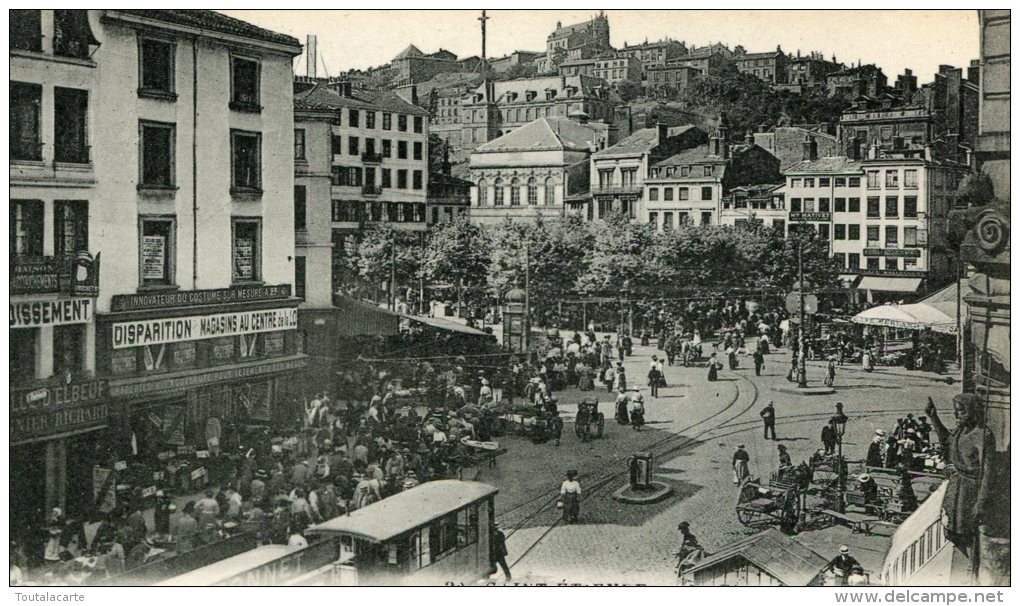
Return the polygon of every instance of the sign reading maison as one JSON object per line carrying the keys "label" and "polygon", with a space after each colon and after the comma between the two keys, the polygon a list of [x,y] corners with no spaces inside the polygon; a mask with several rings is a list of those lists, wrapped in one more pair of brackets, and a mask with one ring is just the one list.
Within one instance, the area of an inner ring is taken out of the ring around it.
{"label": "sign reading maison", "polygon": [[113,296],[111,303],[111,311],[117,312],[174,307],[208,305],[289,298],[291,294],[291,284],[235,287],[230,288],[121,295]]}
{"label": "sign reading maison", "polygon": [[210,338],[297,329],[297,308],[276,308],[278,309],[258,310],[173,318],[160,318],[114,323],[112,327],[113,349],[206,339]]}

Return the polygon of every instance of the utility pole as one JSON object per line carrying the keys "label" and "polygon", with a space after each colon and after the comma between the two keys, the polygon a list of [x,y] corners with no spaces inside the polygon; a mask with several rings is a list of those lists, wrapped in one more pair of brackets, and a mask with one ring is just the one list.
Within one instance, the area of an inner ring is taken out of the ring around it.
{"label": "utility pole", "polygon": [[526,356],[530,356],[530,339],[531,329],[530,300],[530,240],[526,240],[525,257],[525,319],[524,324],[524,339],[523,343]]}
{"label": "utility pole", "polygon": [[802,254],[803,242],[798,239],[798,278],[800,283],[799,304],[800,336],[798,354],[798,388],[807,388],[806,369],[806,344],[805,340],[806,336],[805,323],[805,285],[803,271]]}
{"label": "utility pole", "polygon": [[481,23],[481,40],[482,44],[481,49],[481,60],[484,65],[487,61],[487,57],[486,46],[487,42],[486,23],[489,19],[486,10],[482,10],[481,15],[478,19]]}
{"label": "utility pole", "polygon": [[390,274],[388,294],[389,310],[395,310],[395,241],[391,239],[390,254]]}

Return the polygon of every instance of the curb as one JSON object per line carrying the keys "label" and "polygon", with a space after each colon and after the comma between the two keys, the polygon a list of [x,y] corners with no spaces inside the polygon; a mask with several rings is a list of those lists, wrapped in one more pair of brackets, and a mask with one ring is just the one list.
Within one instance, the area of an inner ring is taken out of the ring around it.
{"label": "curb", "polygon": [[650,504],[659,502],[672,495],[674,489],[662,482],[652,481],[653,490],[636,492],[632,490],[628,483],[615,491],[612,496],[615,500],[628,504]]}

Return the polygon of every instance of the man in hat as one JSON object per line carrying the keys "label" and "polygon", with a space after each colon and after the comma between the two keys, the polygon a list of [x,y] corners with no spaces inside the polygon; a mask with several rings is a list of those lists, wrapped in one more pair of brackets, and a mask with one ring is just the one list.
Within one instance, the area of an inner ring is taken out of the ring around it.
{"label": "man in hat", "polygon": [[494,522],[491,528],[489,541],[490,551],[491,574],[495,574],[497,563],[502,570],[506,581],[510,581],[512,577],[506,559],[508,552],[506,545],[506,537],[501,528],[499,522]]}
{"label": "man in hat", "polygon": [[877,483],[868,473],[863,473],[858,477],[859,488],[864,498],[865,506],[866,511],[871,514],[878,514],[879,494]]}
{"label": "man in hat", "polygon": [[836,453],[837,435],[832,423],[825,423],[821,432],[821,439],[825,455],[831,455]]}
{"label": "man in hat", "polygon": [[792,468],[792,460],[790,455],[785,445],[779,444],[777,446],[779,461],[779,468],[780,472],[787,468]]}
{"label": "man in hat", "polygon": [[681,533],[681,545],[677,555],[680,562],[693,552],[702,549],[695,536],[691,533],[688,521],[683,521],[678,524],[678,529]]}
{"label": "man in hat", "polygon": [[764,439],[770,439],[769,436],[771,432],[771,439],[776,440],[775,424],[776,420],[776,414],[774,406],[774,402],[770,400],[765,408],[760,411],[760,415],[763,420],[764,428]]}
{"label": "man in hat", "polygon": [[581,495],[581,487],[579,483],[576,479],[578,474],[576,470],[571,469],[566,472],[566,479],[561,485],[561,499],[565,513],[565,521],[568,523],[576,523],[579,515],[579,503]]}
{"label": "man in hat", "polygon": [[879,468],[883,467],[883,461],[882,450],[885,440],[885,431],[878,428],[869,446],[866,458],[866,466]]}
{"label": "man in hat", "polygon": [[852,570],[855,566],[859,567],[860,563],[850,555],[850,548],[846,545],[842,545],[839,550],[839,555],[829,562],[823,570],[825,572],[830,570],[834,572],[836,576],[837,584],[841,586],[845,586]]}
{"label": "man in hat", "polygon": [[749,455],[745,449],[745,444],[739,444],[732,457],[732,466],[734,473],[734,485],[741,485],[749,476],[748,464],[749,460]]}

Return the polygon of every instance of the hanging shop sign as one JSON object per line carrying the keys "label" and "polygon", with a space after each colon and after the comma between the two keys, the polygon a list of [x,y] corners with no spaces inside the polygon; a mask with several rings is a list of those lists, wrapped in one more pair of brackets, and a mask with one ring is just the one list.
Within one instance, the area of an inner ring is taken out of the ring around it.
{"label": "hanging shop sign", "polygon": [[105,379],[85,382],[64,384],[29,390],[12,390],[10,401],[10,438],[12,442],[19,442],[46,436],[94,429],[105,426],[109,417],[108,388]]}
{"label": "hanging shop sign", "polygon": [[178,376],[163,377],[142,381],[136,379],[113,382],[110,386],[110,396],[115,397],[130,397],[148,394],[161,394],[180,391],[212,384],[260,377],[264,375],[288,372],[303,369],[306,365],[306,359],[302,358],[268,362],[223,369],[212,369],[202,372],[192,372]]}
{"label": "hanging shop sign", "polygon": [[791,212],[789,215],[789,221],[819,221],[826,222],[830,221],[831,214],[826,212]]}
{"label": "hanging shop sign", "polygon": [[913,257],[917,258],[921,256],[921,251],[918,249],[911,249],[869,248],[865,248],[863,251],[864,256],[902,257]]}
{"label": "hanging shop sign", "polygon": [[44,301],[9,302],[10,314],[9,320],[11,329],[30,328],[88,323],[92,319],[94,301],[89,298],[73,298]]}
{"label": "hanging shop sign", "polygon": [[98,252],[94,257],[86,251],[80,251],[73,254],[48,256],[16,257],[10,261],[10,291],[11,295],[36,294],[65,294],[73,296],[98,297],[100,256]]}
{"label": "hanging shop sign", "polygon": [[179,342],[266,332],[297,329],[297,308],[278,308],[265,310],[254,310],[172,318],[160,318],[114,323],[112,327],[112,341],[114,349]]}
{"label": "hanging shop sign", "polygon": [[111,302],[111,312],[119,312],[175,307],[179,307],[235,303],[282,299],[291,297],[291,285],[287,284],[273,285],[241,286],[228,288],[139,294],[115,295]]}

